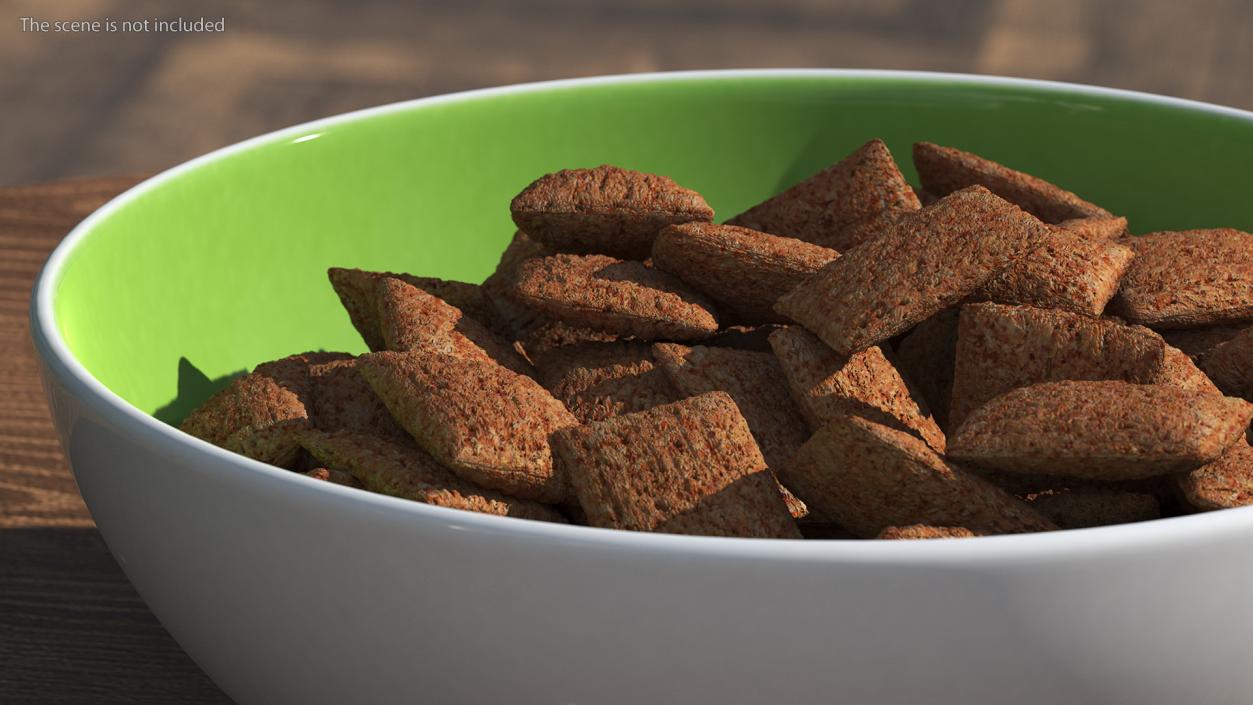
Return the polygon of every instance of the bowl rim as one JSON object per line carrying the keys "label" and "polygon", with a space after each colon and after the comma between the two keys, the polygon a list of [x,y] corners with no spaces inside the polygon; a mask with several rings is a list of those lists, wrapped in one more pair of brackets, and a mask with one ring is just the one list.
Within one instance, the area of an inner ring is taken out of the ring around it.
{"label": "bowl rim", "polygon": [[345,512],[370,508],[416,519],[435,520],[451,527],[622,550],[760,559],[899,564],[947,562],[1036,561],[1210,540],[1240,529],[1253,529],[1253,506],[1126,524],[1038,533],[921,541],[757,539],[645,533],[524,520],[445,508],[328,483],[227,451],[173,427],[138,409],[101,383],[70,351],[56,324],[53,299],[66,263],[75,248],[95,230],[96,225],[133,200],[184,173],[264,144],[315,139],[321,129],[397,112],[451,103],[559,89],[621,84],[713,80],[813,78],[913,81],[1056,91],[1178,108],[1253,122],[1253,112],[1203,102],[1135,91],[1053,81],[945,72],[862,69],[734,69],[623,74],[537,82],[463,91],[391,103],[323,118],[270,132],[218,149],[162,171],[114,197],[73,228],[51,254],[36,279],[30,306],[31,335],[46,372],[82,403],[113,422],[114,428],[174,457],[191,453],[246,482],[290,483],[291,489],[326,493],[328,501],[343,502]]}

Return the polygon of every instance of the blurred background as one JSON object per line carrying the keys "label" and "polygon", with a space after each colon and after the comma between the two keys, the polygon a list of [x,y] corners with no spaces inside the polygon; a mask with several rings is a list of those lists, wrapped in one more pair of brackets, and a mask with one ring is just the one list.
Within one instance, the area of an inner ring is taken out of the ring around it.
{"label": "blurred background", "polygon": [[[0,116],[0,186],[73,177],[153,172],[215,148],[283,126],[362,107],[446,92],[519,82],[614,73],[710,68],[777,67],[858,67],[970,72],[1050,79],[1130,88],[1253,109],[1253,2],[1246,0],[785,0],[758,2],[750,0],[441,0],[405,3],[347,0],[164,2],[138,0],[0,0]],[[201,17],[226,20],[222,33],[23,33],[20,17],[57,20]]]}

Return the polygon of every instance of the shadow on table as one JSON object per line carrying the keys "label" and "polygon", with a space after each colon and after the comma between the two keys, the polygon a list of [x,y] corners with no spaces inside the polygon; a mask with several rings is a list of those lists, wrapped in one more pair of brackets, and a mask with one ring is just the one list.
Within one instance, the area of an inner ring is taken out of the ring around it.
{"label": "shadow on table", "polygon": [[36,528],[28,529],[0,529],[0,704],[53,705],[167,704],[176,703],[227,705],[231,702],[189,658],[152,615],[126,579],[95,529]]}

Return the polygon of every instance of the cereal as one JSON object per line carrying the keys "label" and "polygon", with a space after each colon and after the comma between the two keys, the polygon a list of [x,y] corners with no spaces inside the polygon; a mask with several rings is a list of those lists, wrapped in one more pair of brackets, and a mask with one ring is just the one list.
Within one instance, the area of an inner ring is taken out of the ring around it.
{"label": "cereal", "polygon": [[1063,381],[1043,383],[1006,392],[974,411],[949,439],[948,457],[956,462],[1002,471],[1053,474],[1097,480],[1119,480],[1190,471],[1215,460],[1242,435],[1253,415],[1253,405],[1243,400],[1159,385],[1140,385],[1119,381]]}
{"label": "cereal", "polygon": [[534,374],[531,365],[510,344],[503,341],[480,323],[437,297],[396,278],[380,278],[375,285],[375,295],[379,324],[386,349],[400,351],[418,349],[457,356],[491,360],[521,374]]}
{"label": "cereal", "polygon": [[592,343],[611,343],[619,340],[623,337],[613,333],[575,325],[538,315],[519,331],[517,344],[536,366],[542,365],[544,357],[553,352],[569,347]]}
{"label": "cereal", "polygon": [[313,431],[301,433],[301,445],[320,462],[324,463],[336,472],[345,471],[370,491],[439,506],[482,513],[564,523],[564,518],[555,510],[533,501],[518,499],[480,488],[455,476],[422,450],[412,444],[365,434],[346,432],[329,433]]}
{"label": "cereal", "polygon": [[627,413],[632,413],[677,400],[679,394],[661,369],[654,364],[650,346],[636,342],[609,342],[605,343],[586,343],[559,348],[544,356],[539,367],[538,380],[584,424]]}
{"label": "cereal", "polygon": [[395,421],[383,403],[366,382],[357,369],[358,358],[332,360],[312,365],[309,369],[312,382],[311,405],[308,409],[314,428],[326,431],[354,431],[389,437],[407,437],[406,433]]}
{"label": "cereal", "polygon": [[840,356],[800,326],[791,326],[775,332],[769,339],[783,372],[793,398],[811,429],[815,431],[840,416],[851,414],[912,433],[940,452],[944,452],[945,438],[918,392],[910,387],[878,346],[849,356]]}
{"label": "cereal", "polygon": [[1253,401],[1253,326],[1245,328],[1240,334],[1214,347],[1201,363],[1201,367],[1224,393]]}
{"label": "cereal", "polygon": [[913,149],[913,160],[923,187],[932,193],[941,196],[976,185],[982,186],[1048,223],[1059,223],[1070,220],[1094,217],[1101,218],[1111,217],[1110,213],[1047,181],[1009,168],[975,154],[926,142],[917,142]]}
{"label": "cereal", "polygon": [[908,218],[908,224],[901,224],[882,236],[848,252],[779,300],[775,310],[805,326],[838,352],[847,355],[881,343],[961,300],[1050,235],[1049,227],[979,186],[949,195]]}
{"label": "cereal", "polygon": [[769,467],[776,470],[784,466],[809,435],[805,422],[787,391],[787,381],[774,355],[726,348],[692,347],[668,343],[658,343],[653,346],[654,357],[674,386],[685,396],[693,396],[715,391],[727,393],[742,413]]}
{"label": "cereal", "polygon": [[1253,325],[1245,324],[1243,325],[1224,325],[1185,329],[1170,329],[1159,331],[1167,343],[1181,350],[1196,362],[1200,363],[1204,358],[1214,347],[1235,337],[1245,330],[1253,329]]}
{"label": "cereal", "polygon": [[352,323],[372,351],[386,349],[379,325],[377,310],[376,285],[382,279],[398,279],[448,303],[485,325],[494,327],[500,325],[499,317],[483,290],[477,285],[456,281],[386,272],[371,272],[358,269],[330,268],[327,274]]}
{"label": "cereal", "polygon": [[1184,389],[1218,395],[1222,395],[1221,391],[1213,382],[1184,352],[1165,344],[1162,365],[1158,373],[1150,382],[1156,384],[1175,386]]}
{"label": "cereal", "polygon": [[873,538],[886,527],[919,524],[965,527],[975,532],[1010,533],[1050,530],[1055,526],[1015,498],[978,477],[950,463],[913,435],[856,416],[843,416],[823,427],[802,447],[780,477],[812,510],[827,516],[862,538]]}
{"label": "cereal", "polygon": [[877,224],[881,221],[890,221],[895,213],[913,211],[921,207],[918,198],[901,174],[883,140],[873,139],[839,162],[729,220],[728,224],[815,243],[841,252],[874,237],[883,229]]}
{"label": "cereal", "polygon": [[1083,236],[1093,241],[1109,241],[1126,236],[1128,223],[1125,217],[1108,215],[1110,216],[1096,216],[1068,219],[1056,224],[1058,228]]}
{"label": "cereal", "polygon": [[902,527],[890,526],[883,529],[876,538],[882,540],[911,540],[957,538],[970,538],[980,535],[964,527],[956,527],[934,526],[923,524],[915,524]]}
{"label": "cereal", "polygon": [[553,435],[553,447],[561,465],[565,468],[590,525],[598,527],[669,533],[772,538],[801,538],[743,416],[726,393],[715,392],[582,426],[563,429]]}
{"label": "cereal", "polygon": [[1146,329],[1055,310],[992,304],[973,304],[961,308],[956,348],[950,421],[958,427],[970,413],[990,400],[1010,390],[1043,382],[1066,380],[1119,380],[1144,384],[1156,382],[1162,370],[1165,346],[1159,337]]}
{"label": "cereal", "polygon": [[918,389],[937,423],[943,429],[951,428],[948,418],[951,400],[956,349],[959,308],[950,308],[936,314],[920,323],[901,339],[897,346],[894,358],[895,366]]}
{"label": "cereal", "polygon": [[656,233],[666,225],[696,221],[712,221],[713,211],[697,192],[680,186],[667,177],[633,171],[609,165],[603,165],[593,169],[569,169],[546,175],[531,184],[513,199],[510,208],[515,224],[537,241],[557,251],[585,254],[605,254],[623,258],[642,259],[648,256]]}
{"label": "cereal", "polygon": [[410,433],[421,447],[463,479],[517,497],[555,503],[566,497],[566,481],[554,467],[547,437],[557,429],[578,424],[578,420],[534,380],[488,361],[419,351],[401,353],[386,351],[363,356],[358,368],[401,426]]}
{"label": "cereal", "polygon": [[521,231],[516,231],[500,258],[496,268],[484,281],[481,287],[485,297],[497,312],[499,318],[510,333],[517,336],[526,328],[535,326],[542,317],[539,313],[515,301],[508,294],[516,277],[518,266],[530,259],[555,254],[543,245],[533,240]]}
{"label": "cereal", "polygon": [[1188,473],[1177,476],[1179,488],[1188,504],[1197,509],[1205,511],[1253,505],[1253,449],[1247,441],[1238,441],[1221,458]]}
{"label": "cereal", "polygon": [[511,292],[515,299],[547,315],[577,326],[584,326],[648,340],[657,339],[694,340],[710,336],[717,331],[718,326],[711,303],[702,295],[690,290],[671,275],[648,268],[640,262],[624,261],[601,255],[556,255],[526,261],[519,266]]}
{"label": "cereal", "polygon": [[312,478],[329,482],[333,484],[337,484],[356,488],[360,489],[365,487],[351,474],[343,471],[330,469],[323,467],[318,467],[305,472],[304,474]]}
{"label": "cereal", "polygon": [[702,345],[710,347],[721,347],[760,352],[772,352],[768,338],[773,332],[783,327],[777,324],[764,324],[755,326],[727,326],[711,337],[701,341]]}
{"label": "cereal", "polygon": [[1055,229],[1045,242],[995,276],[970,298],[975,301],[990,301],[1006,304],[1022,304],[1045,308],[1054,308],[1094,316],[1100,315],[1118,290],[1120,281],[1135,255],[1129,247]]}
{"label": "cereal", "polygon": [[688,223],[667,227],[660,232],[653,245],[653,261],[658,269],[671,273],[711,298],[728,311],[747,321],[757,323],[778,321],[780,317],[771,308],[777,300],[839,256],[836,251],[796,239],[771,235],[741,227],[706,223]]}
{"label": "cereal", "polygon": [[1228,228],[1154,233],[1126,240],[1136,255],[1125,275],[1119,293],[1111,303],[1111,311],[1131,321],[1159,328],[1191,328],[1253,321],[1253,234]]}
{"label": "cereal", "polygon": [[1161,513],[1158,499],[1152,495],[1118,490],[1091,489],[1085,490],[1040,493],[1027,498],[1027,504],[1063,529],[1075,529],[1159,519]]}

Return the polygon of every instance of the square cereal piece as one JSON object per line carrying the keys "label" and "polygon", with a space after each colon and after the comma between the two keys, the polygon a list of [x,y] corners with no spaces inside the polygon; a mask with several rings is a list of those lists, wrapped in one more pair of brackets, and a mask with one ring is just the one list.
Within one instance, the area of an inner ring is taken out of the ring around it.
{"label": "square cereal piece", "polygon": [[1111,311],[1127,320],[1161,329],[1200,327],[1253,321],[1253,234],[1228,228],[1153,233],[1124,240],[1136,254],[1124,277],[1119,292],[1111,303]]}
{"label": "square cereal piece", "polygon": [[971,300],[1059,309],[1092,316],[1099,316],[1118,290],[1120,282],[1134,256],[1132,250],[1124,245],[1092,239],[1055,228],[1045,242],[995,276],[972,295]]}
{"label": "square cereal piece", "polygon": [[529,363],[511,344],[501,339],[476,320],[463,314],[461,310],[430,294],[397,278],[383,277],[376,282],[374,297],[377,303],[377,315],[386,350],[402,351],[418,349],[464,357],[491,360],[521,374],[532,375],[534,371]]}
{"label": "square cereal piece", "polygon": [[949,308],[938,313],[918,324],[898,342],[893,359],[895,365],[905,379],[917,387],[940,429],[952,429],[947,417],[951,402],[957,338],[957,327],[960,308]]}
{"label": "square cereal piece", "polygon": [[954,193],[915,213],[882,236],[846,253],[778,301],[775,310],[808,328],[839,353],[849,355],[885,341],[963,299],[1050,235],[1047,225],[979,186]]}
{"label": "square cereal piece", "polygon": [[872,139],[846,158],[733,218],[727,223],[776,235],[800,239],[842,252],[876,236],[886,222],[891,222],[896,214],[917,210],[921,205],[917,196],[901,174],[888,148],[882,140]]}
{"label": "square cereal piece", "polygon": [[538,320],[544,318],[537,312],[513,300],[508,293],[516,277],[517,270],[521,263],[532,258],[551,256],[553,252],[521,231],[517,230],[501,255],[496,268],[484,281],[481,287],[485,297],[495,310],[504,330],[496,330],[504,337],[518,337],[524,329],[536,325]]}
{"label": "square cereal piece", "polygon": [[927,142],[919,142],[914,144],[913,159],[923,187],[940,197],[977,184],[984,187],[1048,223],[1060,223],[1070,220],[1095,217],[1100,218],[1111,217],[1110,213],[1070,192],[1044,180],[1006,167],[1000,164],[972,153]]}
{"label": "square cereal piece", "polygon": [[1202,361],[1200,367],[1216,384],[1226,394],[1237,396],[1253,401],[1253,326],[1249,326],[1236,336],[1212,348]]}
{"label": "square cereal piece", "polygon": [[1125,217],[1109,215],[1111,216],[1096,216],[1068,219],[1056,224],[1056,227],[1081,236],[1093,241],[1112,241],[1126,236],[1128,223]]}
{"label": "square cereal piece", "polygon": [[775,236],[741,227],[706,223],[689,223],[667,227],[661,231],[654,242],[652,257],[656,268],[670,273],[716,301],[721,308],[750,323],[767,323],[781,320],[772,308],[778,298],[792,290],[838,256],[836,251],[797,239]]}
{"label": "square cereal piece", "polygon": [[606,343],[586,343],[559,348],[542,357],[538,372],[538,380],[583,423],[590,423],[623,414],[637,412],[680,399],[679,394],[661,369],[655,365],[649,345],[636,342],[610,342]]}
{"label": "square cereal piece", "polygon": [[1111,489],[1083,489],[1073,491],[1045,492],[1029,496],[1026,501],[1031,507],[1063,529],[1076,529],[1144,521],[1160,518],[1161,513],[1158,499],[1154,495]]}
{"label": "square cereal piece", "polygon": [[725,348],[691,347],[670,343],[658,343],[653,346],[654,358],[677,390],[684,396],[694,396],[715,391],[726,392],[742,413],[769,467],[776,470],[784,465],[809,436],[807,425],[788,392],[787,382],[777,360],[771,354]]}
{"label": "square cereal piece", "polygon": [[564,518],[555,510],[533,501],[513,498],[478,487],[457,477],[412,443],[360,433],[307,431],[300,434],[301,445],[317,460],[335,471],[349,473],[365,490],[444,507],[482,513],[564,523]]}
{"label": "square cereal piece", "polygon": [[538,315],[521,330],[515,343],[537,367],[543,365],[545,356],[569,347],[587,344],[616,342],[623,339],[618,334],[570,324]]}
{"label": "square cereal piece", "polygon": [[954,527],[934,526],[923,524],[916,524],[903,527],[890,526],[883,529],[876,538],[882,540],[915,540],[957,538],[971,538],[980,535],[964,527]]}
{"label": "square cereal piece", "polygon": [[1043,382],[1067,380],[1118,380],[1143,384],[1158,383],[1164,362],[1164,344],[1158,336],[1148,329],[1056,310],[994,304],[971,304],[961,308],[955,357],[952,402],[949,417],[953,426],[959,426],[972,411],[994,398],[1013,389]]}
{"label": "square cereal piece", "polygon": [[1012,533],[1050,530],[1056,527],[1017,499],[975,475],[949,463],[916,436],[855,416],[842,416],[822,427],[796,454],[781,478],[813,511],[829,517],[861,538],[874,538],[886,527],[919,524],[963,527],[979,533]]}
{"label": "square cereal piece", "polygon": [[1253,505],[1253,449],[1247,441],[1241,440],[1236,443],[1219,459],[1190,472],[1176,476],[1178,484],[1186,502],[1195,509],[1205,511]]}
{"label": "square cereal piece", "polygon": [[841,415],[856,415],[915,434],[938,452],[944,452],[945,438],[920,394],[912,388],[877,346],[850,356],[840,356],[800,326],[789,326],[773,333],[769,341],[785,376],[793,397],[811,429],[815,431]]}
{"label": "square cereal piece", "polygon": [[1253,416],[1253,404],[1237,399],[1161,385],[1140,385],[1119,381],[1063,381],[1043,383],[1006,392],[975,410],[949,439],[948,457],[955,462],[998,471],[1051,474],[1102,481],[1128,480],[1191,471],[1218,458],[1242,436]]}
{"label": "square cereal piece", "polygon": [[1188,390],[1217,395],[1224,394],[1206,374],[1196,364],[1193,360],[1182,351],[1163,342],[1164,350],[1162,366],[1156,375],[1151,379],[1149,383],[1173,386]]}
{"label": "square cereal piece", "polygon": [[546,175],[532,183],[513,199],[510,207],[514,223],[534,239],[555,251],[583,254],[602,254],[631,259],[642,259],[648,256],[656,233],[667,225],[695,221],[711,221],[714,213],[699,193],[679,185],[669,177],[623,169],[609,164],[590,169],[569,169]]}
{"label": "square cereal piece", "polygon": [[561,466],[569,477],[590,525],[605,528],[700,535],[775,538],[801,538],[795,523],[738,408],[727,394],[715,392],[582,426],[564,429],[554,434],[553,445]]}
{"label": "square cereal piece", "polygon": [[408,438],[407,433],[395,422],[390,413],[359,372],[357,357],[329,361],[311,365],[310,372],[312,385],[311,404],[308,409],[313,428],[324,431],[351,431],[392,438]]}
{"label": "square cereal piece", "polygon": [[429,453],[464,480],[517,497],[557,504],[567,496],[567,481],[554,468],[548,438],[554,430],[579,424],[566,408],[534,380],[489,361],[420,351],[398,352],[386,351],[362,356],[358,369],[397,421]]}
{"label": "square cereal piece", "polygon": [[712,303],[705,296],[692,290],[671,275],[648,268],[641,262],[619,260],[601,255],[557,255],[525,261],[520,265],[510,293],[518,301],[546,315],[572,325],[597,329],[647,340],[658,339],[695,340],[711,336],[719,329]]}
{"label": "square cereal piece", "polygon": [[1253,329],[1253,324],[1238,324],[1236,325],[1223,325],[1184,329],[1169,329],[1158,331],[1168,344],[1179,349],[1199,364],[1214,347],[1235,337],[1244,331]]}

